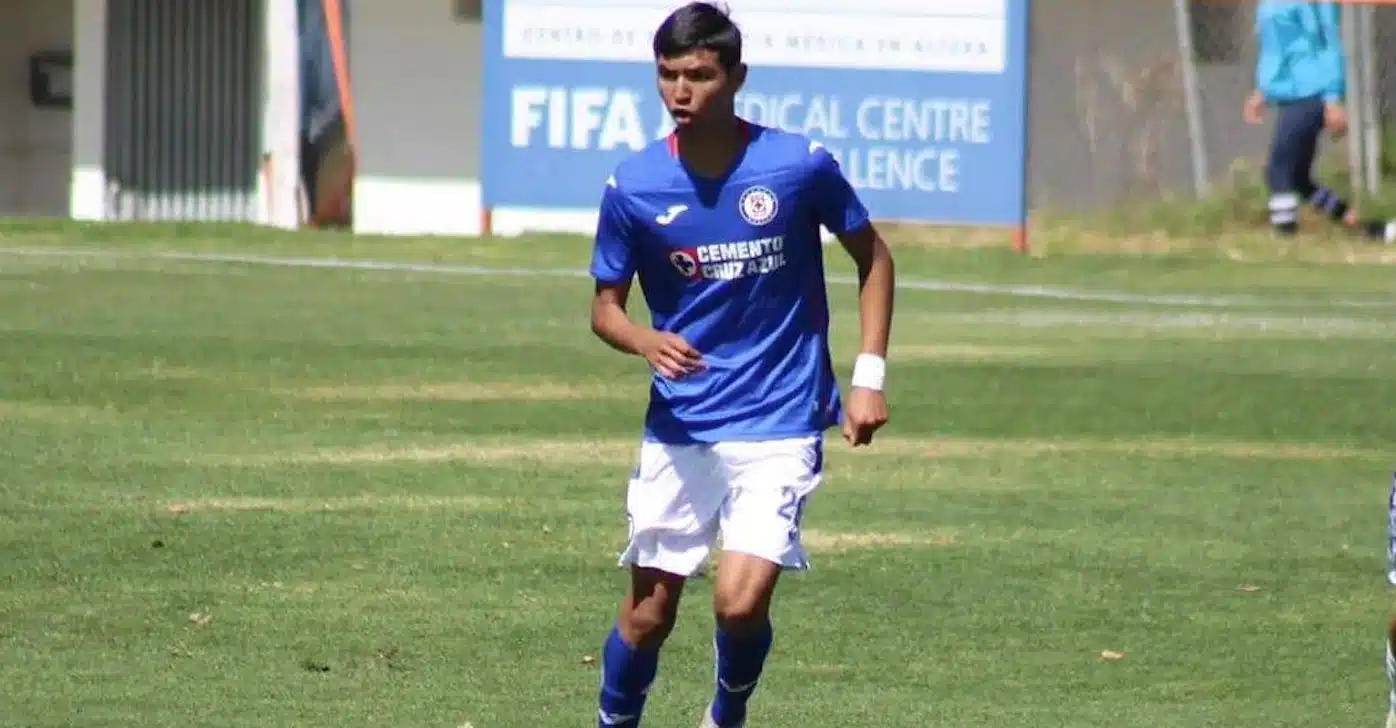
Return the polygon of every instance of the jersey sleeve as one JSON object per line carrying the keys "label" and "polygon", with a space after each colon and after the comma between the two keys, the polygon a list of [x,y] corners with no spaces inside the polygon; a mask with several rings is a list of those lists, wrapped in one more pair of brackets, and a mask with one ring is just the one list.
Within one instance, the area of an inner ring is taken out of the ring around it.
{"label": "jersey sleeve", "polygon": [[623,194],[612,177],[608,181],[603,193],[595,236],[590,271],[593,278],[604,283],[623,283],[629,281],[635,273],[634,229]]}
{"label": "jersey sleeve", "polygon": [[836,235],[852,231],[865,226],[871,220],[868,211],[842,172],[838,162],[828,150],[817,144],[811,144],[811,153],[814,158],[812,172],[817,216],[820,224]]}

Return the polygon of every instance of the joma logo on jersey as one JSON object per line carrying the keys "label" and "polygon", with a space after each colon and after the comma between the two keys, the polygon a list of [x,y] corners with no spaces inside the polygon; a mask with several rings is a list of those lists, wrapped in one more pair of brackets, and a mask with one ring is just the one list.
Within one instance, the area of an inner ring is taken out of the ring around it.
{"label": "joma logo on jersey", "polygon": [[783,251],[783,235],[746,241],[711,244],[671,251],[668,259],[682,277],[696,280],[731,280],[773,272],[787,264]]}

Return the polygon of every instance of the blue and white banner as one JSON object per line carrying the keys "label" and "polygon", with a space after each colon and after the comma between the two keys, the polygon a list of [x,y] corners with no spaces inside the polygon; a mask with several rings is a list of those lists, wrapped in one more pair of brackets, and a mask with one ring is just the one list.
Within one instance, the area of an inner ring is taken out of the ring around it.
{"label": "blue and white banner", "polygon": [[[956,224],[1019,225],[1025,214],[1027,0],[730,0],[733,17],[742,29],[750,77],[738,100],[738,113],[750,121],[806,134],[830,148],[876,218]],[[485,4],[484,203],[491,207],[594,209],[605,180],[620,159],[670,132],[672,125],[656,92],[652,34],[679,0],[504,0]]]}

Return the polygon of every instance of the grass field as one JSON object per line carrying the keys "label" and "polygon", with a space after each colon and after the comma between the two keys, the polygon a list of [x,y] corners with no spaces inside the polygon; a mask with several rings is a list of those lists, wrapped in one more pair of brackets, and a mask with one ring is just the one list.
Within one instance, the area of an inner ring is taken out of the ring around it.
{"label": "grass field", "polygon": [[[622,494],[643,407],[645,368],[595,342],[586,325],[587,279],[562,273],[489,275],[463,270],[346,270],[180,259],[151,251],[347,257],[580,270],[588,250],[579,240],[373,241],[191,229],[0,229],[0,268],[0,725],[9,728],[359,726],[513,728],[593,725],[597,650],[625,581],[614,561],[625,534]],[[940,251],[903,247],[890,383],[893,422],[866,453],[831,443],[828,480],[806,517],[816,570],[782,584],[774,656],[754,705],[752,728],[987,726],[1375,726],[1386,706],[1380,641],[1392,603],[1382,577],[1386,490],[1396,463],[1396,303],[1391,267],[1229,262],[1217,257],[1016,257],[999,250]],[[646,726],[691,726],[711,694],[709,587],[696,583],[665,655]],[[833,284],[837,355],[845,380],[857,333],[853,286]],[[1038,288],[958,290],[934,281]],[[122,254],[42,254],[60,245]]]}

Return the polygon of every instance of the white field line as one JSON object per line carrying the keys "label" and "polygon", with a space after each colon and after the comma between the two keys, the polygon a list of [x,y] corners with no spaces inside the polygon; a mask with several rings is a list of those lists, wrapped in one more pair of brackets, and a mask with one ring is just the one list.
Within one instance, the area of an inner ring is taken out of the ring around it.
{"label": "white field line", "polygon": [[[0,256],[152,260],[213,264],[416,273],[469,276],[552,277],[587,278],[588,271],[569,268],[492,267],[467,265],[324,257],[293,257],[166,251],[129,251],[95,248],[29,248],[0,246]],[[1067,301],[1219,308],[1240,307],[1313,307],[1313,303],[1252,295],[1174,294],[1146,294],[1111,291],[1095,291],[1035,285],[975,283],[901,277],[896,281],[899,289],[1063,300]],[[1396,308],[1396,300],[1366,300],[1336,298],[1322,300],[1323,307],[1366,308]],[[852,276],[828,276],[829,283],[851,286],[857,282]]]}

